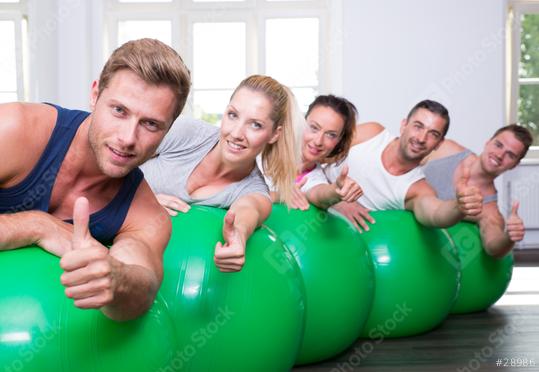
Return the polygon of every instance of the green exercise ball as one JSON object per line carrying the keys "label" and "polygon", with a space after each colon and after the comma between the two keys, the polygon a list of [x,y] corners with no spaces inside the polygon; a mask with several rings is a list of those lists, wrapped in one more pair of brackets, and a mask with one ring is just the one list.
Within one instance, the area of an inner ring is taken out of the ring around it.
{"label": "green exercise ball", "polygon": [[291,251],[301,270],[306,292],[306,323],[303,341],[296,363],[301,364],[317,362],[335,356],[351,345],[359,336],[369,313],[374,293],[373,270],[372,263],[365,245],[362,241],[358,232],[345,220],[311,206],[307,211],[289,210],[283,205],[274,205],[271,215],[265,223],[284,243]]}
{"label": "green exercise ball", "polygon": [[279,240],[265,228],[260,228],[252,235],[247,244],[245,264],[240,272],[223,273],[218,270],[213,259],[215,246],[218,241],[222,241],[222,227],[225,210],[210,207],[192,206],[189,212],[172,218],[173,229],[172,236],[164,256],[164,280],[159,293],[164,297],[175,323],[179,345],[172,362],[165,371],[225,372],[288,371],[292,367],[299,348],[304,326],[304,290],[300,272],[293,258]]}
{"label": "green exercise ball", "polygon": [[461,266],[460,289],[456,301],[450,313],[467,313],[485,310],[496,302],[504,293],[508,286],[512,276],[513,259],[512,252],[502,258],[498,259],[488,255],[483,248],[478,227],[476,224],[468,222],[461,222],[447,229],[457,248]]}
{"label": "green exercise ball", "polygon": [[171,363],[176,344],[176,340],[172,320],[168,315],[164,302],[158,298],[149,312],[138,319],[126,322],[115,322],[106,317],[99,310],[83,310],[75,307],[72,300],[64,296],[64,288],[60,282],[61,269],[59,265],[59,258],[48,253],[37,247],[27,247],[14,250],[0,252],[0,271],[2,286],[0,294],[0,364],[6,372],[15,371],[107,371],[114,372],[126,370],[133,371],[157,371]]}
{"label": "green exercise ball", "polygon": [[363,337],[378,339],[415,335],[431,330],[442,322],[447,317],[457,294],[459,279],[459,268],[455,248],[451,240],[443,230],[424,227],[417,222],[410,211],[379,211],[370,213],[377,223],[370,225],[370,231],[363,233],[362,237],[367,245],[374,263],[376,288],[372,309],[366,325],[362,333]]}

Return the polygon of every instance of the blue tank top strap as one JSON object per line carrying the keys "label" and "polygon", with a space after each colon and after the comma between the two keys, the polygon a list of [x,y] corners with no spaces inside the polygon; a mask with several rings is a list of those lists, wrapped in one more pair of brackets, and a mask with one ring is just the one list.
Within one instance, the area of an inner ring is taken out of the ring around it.
{"label": "blue tank top strap", "polygon": [[104,244],[112,244],[114,238],[118,231],[121,227],[126,217],[135,194],[144,177],[142,172],[139,168],[135,168],[125,177],[119,190],[111,202],[102,209],[94,213],[90,217],[89,229],[93,237]]}
{"label": "blue tank top strap", "polygon": [[[0,190],[0,213],[11,213],[29,210],[40,210],[48,213],[51,194],[58,173],[78,129],[90,113],[83,111],[66,109],[55,105],[49,104],[57,109],[57,120],[48,142],[38,162],[25,179],[15,186]],[[93,237],[104,244],[110,244],[123,223],[135,194],[143,178],[142,170],[135,168],[125,177],[119,190],[111,202],[102,209],[90,215],[89,229]]]}
{"label": "blue tank top strap", "polygon": [[498,200],[498,196],[496,192],[495,194],[488,195],[483,197],[483,204],[485,204],[491,202],[496,202]]}
{"label": "blue tank top strap", "polygon": [[0,213],[10,213],[27,210],[35,210],[48,211],[49,203],[53,186],[62,163],[76,133],[79,127],[90,113],[77,110],[68,110],[55,105],[49,104],[57,109],[57,120],[48,143],[37,163],[25,179],[16,185],[10,188],[0,189]]}

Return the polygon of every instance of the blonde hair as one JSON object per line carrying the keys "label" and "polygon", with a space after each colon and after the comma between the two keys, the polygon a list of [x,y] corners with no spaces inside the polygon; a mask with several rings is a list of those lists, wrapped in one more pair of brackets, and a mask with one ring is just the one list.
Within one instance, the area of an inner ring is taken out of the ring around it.
{"label": "blonde hair", "polygon": [[100,75],[98,95],[105,89],[116,72],[126,69],[131,71],[147,83],[155,85],[165,85],[171,88],[176,97],[176,105],[172,122],[176,119],[184,108],[191,86],[190,72],[177,52],[172,48],[156,39],[145,38],[137,40],[128,41],[114,51],[106,63]]}
{"label": "blonde hair", "polygon": [[274,130],[281,126],[281,133],[279,138],[275,143],[266,145],[261,155],[262,161],[263,173],[272,179],[272,182],[282,201],[288,204],[292,201],[292,193],[300,158],[298,142],[299,136],[297,136],[294,128],[301,127],[296,122],[304,119],[300,113],[293,93],[286,87],[274,79],[268,76],[258,75],[252,75],[242,81],[232,95],[233,97],[240,88],[247,88],[253,91],[262,93],[268,98],[272,105],[272,109],[270,117],[274,124]]}

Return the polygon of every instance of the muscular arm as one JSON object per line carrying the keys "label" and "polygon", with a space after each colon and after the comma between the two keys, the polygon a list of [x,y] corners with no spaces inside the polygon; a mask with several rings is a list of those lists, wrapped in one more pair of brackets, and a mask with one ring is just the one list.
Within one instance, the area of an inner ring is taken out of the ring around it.
{"label": "muscular arm", "polygon": [[479,218],[471,219],[472,221],[477,223],[479,227],[482,242],[486,253],[493,257],[500,258],[506,255],[514,246],[515,242],[511,240],[508,234],[505,230],[505,222],[497,207],[496,202],[491,202],[483,205],[483,210]]}
{"label": "muscular arm", "polygon": [[435,192],[429,184],[423,179],[414,183],[410,188],[407,194],[405,204],[405,208],[414,212],[416,219],[422,224],[426,226],[439,227],[448,227],[453,225],[462,219],[464,215],[459,209],[457,201],[453,200],[445,201],[438,199]]}
{"label": "muscular arm", "polygon": [[62,221],[55,217],[41,211],[26,211],[10,214],[0,215],[0,250],[6,250],[18,248],[34,244],[57,256],[62,256],[67,250],[71,249],[71,237],[73,229],[71,225]]}
{"label": "muscular arm", "polygon": [[[0,162],[0,189],[13,187],[20,183],[32,171],[47,143],[55,121],[55,110],[48,105],[36,104],[8,103],[10,104],[0,104],[0,157],[9,161]],[[14,206],[11,213],[0,215],[0,250],[8,250],[35,244],[40,246],[51,253],[60,256],[71,247],[71,240],[72,226],[46,213],[39,211],[22,211],[28,203],[32,202],[30,194],[29,199],[24,199],[21,206]]]}
{"label": "muscular arm", "polygon": [[38,239],[39,233],[38,229],[41,224],[38,221],[43,212],[35,211],[29,211],[27,212],[23,212],[4,215],[0,215],[0,250],[6,250],[13,249],[36,243]]}
{"label": "muscular arm", "polygon": [[38,161],[48,142],[51,133],[54,127],[56,118],[56,110],[50,106],[41,104],[8,103],[10,104],[0,104],[0,155],[2,159],[9,159],[9,161],[4,161],[0,162],[0,188],[6,188],[11,187],[17,184],[27,176]]}
{"label": "muscular arm", "polygon": [[158,203],[144,180],[138,189],[125,221],[109,250],[91,236],[88,228],[89,212],[88,201],[84,198],[78,198],[75,204],[73,214],[74,228],[72,244],[73,249],[67,252],[60,261],[60,265],[64,271],[60,279],[64,286],[66,295],[74,300],[74,304],[80,308],[100,309],[104,314],[112,319],[121,321],[136,318],[149,309],[155,297],[163,276],[162,256],[171,232],[170,220],[166,211]]}
{"label": "muscular arm", "polygon": [[171,229],[170,219],[167,213],[157,202],[147,184],[143,181],[136,195],[125,222],[120,232],[116,237],[109,253],[112,258],[114,278],[116,284],[113,296],[113,301],[102,308],[102,312],[109,317],[116,320],[125,320],[137,317],[147,311],[151,306],[159,288],[163,277],[163,254],[170,237]]}

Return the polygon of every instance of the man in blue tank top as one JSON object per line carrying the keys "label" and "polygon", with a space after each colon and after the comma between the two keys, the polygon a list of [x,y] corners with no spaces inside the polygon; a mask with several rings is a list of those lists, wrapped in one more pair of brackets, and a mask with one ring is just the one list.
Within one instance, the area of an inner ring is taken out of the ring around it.
{"label": "man in blue tank top", "polygon": [[513,201],[511,213],[505,221],[499,210],[497,203],[497,191],[494,184],[495,178],[508,170],[515,168],[526,154],[533,140],[531,133],[525,128],[514,124],[497,129],[493,136],[487,141],[481,154],[476,155],[453,140],[445,140],[438,149],[430,154],[424,161],[425,165],[424,170],[427,181],[434,188],[441,199],[448,200],[453,199],[456,180],[465,177],[469,179],[469,184],[474,185],[480,190],[483,196],[483,209],[480,215],[468,219],[478,224],[485,251],[490,255],[496,257],[502,257],[512,250],[514,243],[523,240],[525,229],[522,219],[518,215],[518,201]]}
{"label": "man in blue tank top", "polygon": [[375,122],[361,124],[357,126],[348,157],[339,167],[328,167],[326,173],[329,180],[333,182],[340,172],[340,167],[348,164],[350,177],[362,187],[364,194],[357,202],[350,203],[340,202],[333,207],[348,219],[361,231],[370,229],[365,221],[375,222],[369,214],[369,210],[411,210],[419,222],[426,226],[443,227],[451,226],[466,217],[478,215],[482,209],[481,195],[476,187],[460,181],[453,200],[442,200],[437,197],[435,191],[425,180],[420,164],[423,159],[440,145],[449,127],[450,119],[447,109],[439,103],[431,100],[424,100],[415,105],[406,118],[402,120],[400,128],[400,137],[392,137],[384,126]]}
{"label": "man in blue tank top", "polygon": [[64,272],[60,278],[66,293],[79,308],[97,308],[110,318],[117,320],[132,319],[144,313],[151,305],[162,280],[162,255],[170,236],[171,226],[167,213],[158,203],[137,167],[152,155],[175,119],[183,109],[190,87],[190,75],[179,55],[171,48],[156,40],[144,39],[126,43],[115,51],[105,65],[98,81],[94,81],[91,88],[91,113],[63,108],[48,104],[13,103],[0,105],[0,155],[4,160],[0,165],[0,250],[7,250],[34,244],[61,257],[60,264]]}

